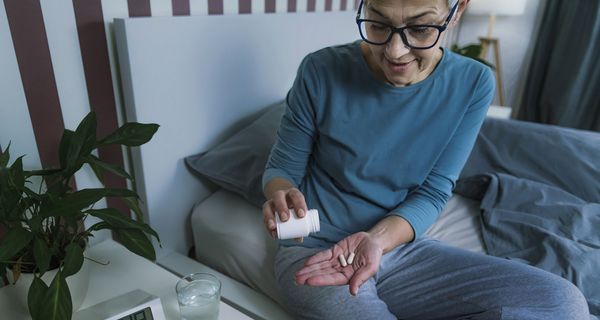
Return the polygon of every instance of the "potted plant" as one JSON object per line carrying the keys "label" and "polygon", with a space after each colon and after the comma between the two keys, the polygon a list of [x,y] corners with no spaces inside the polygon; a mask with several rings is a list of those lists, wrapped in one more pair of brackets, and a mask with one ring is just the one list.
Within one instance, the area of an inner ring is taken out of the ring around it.
{"label": "potted plant", "polygon": [[[109,145],[139,146],[149,141],[157,130],[159,125],[153,124],[127,123],[99,141],[96,137],[96,118],[92,111],[84,118],[75,131],[64,130],[59,147],[60,167],[31,171],[23,169],[22,156],[10,163],[10,144],[4,151],[0,151],[0,227],[6,231],[0,242],[0,278],[6,279],[6,273],[10,272],[16,281],[22,272],[32,273],[33,277],[27,296],[28,310],[33,319],[72,319],[72,300],[66,279],[80,271],[84,260],[84,252],[89,239],[97,230],[106,229],[112,230],[127,249],[150,260],[155,260],[155,250],[148,236],[153,236],[160,242],[158,234],[143,221],[137,193],[128,189],[102,188],[76,190],[71,186],[73,175],[86,164],[90,166],[100,181],[107,172],[132,180],[131,176],[123,169],[100,160],[93,152],[97,148]],[[120,197],[135,214],[136,220],[113,208],[94,208],[95,203],[106,197]],[[90,216],[98,217],[101,221],[86,229],[81,222]],[[54,268],[56,273],[50,283],[45,283],[40,277]],[[32,181],[37,181],[40,187],[33,187]]]}

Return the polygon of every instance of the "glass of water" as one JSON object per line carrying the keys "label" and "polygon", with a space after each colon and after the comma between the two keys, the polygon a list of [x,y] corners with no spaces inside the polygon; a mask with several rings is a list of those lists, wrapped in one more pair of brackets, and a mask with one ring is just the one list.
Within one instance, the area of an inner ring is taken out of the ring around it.
{"label": "glass of water", "polygon": [[221,286],[219,279],[213,275],[208,273],[194,273],[184,277],[177,282],[176,286],[176,290],[181,317],[181,319],[188,320],[217,320],[219,316],[219,309]]}

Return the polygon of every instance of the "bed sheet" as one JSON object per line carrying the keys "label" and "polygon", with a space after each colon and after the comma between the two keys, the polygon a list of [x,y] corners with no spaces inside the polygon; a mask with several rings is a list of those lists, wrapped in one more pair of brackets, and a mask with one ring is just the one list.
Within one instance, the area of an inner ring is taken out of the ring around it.
{"label": "bed sheet", "polygon": [[[202,202],[193,207],[191,220],[195,249],[196,259],[200,262],[246,284],[252,288],[265,294],[280,303],[276,290],[273,272],[273,261],[277,246],[277,242],[268,236],[263,227],[261,210],[248,202],[240,196],[224,189],[220,189]],[[455,194],[451,198],[437,220],[427,231],[425,235],[439,240],[447,244],[473,251],[485,253],[479,219],[479,202]]]}

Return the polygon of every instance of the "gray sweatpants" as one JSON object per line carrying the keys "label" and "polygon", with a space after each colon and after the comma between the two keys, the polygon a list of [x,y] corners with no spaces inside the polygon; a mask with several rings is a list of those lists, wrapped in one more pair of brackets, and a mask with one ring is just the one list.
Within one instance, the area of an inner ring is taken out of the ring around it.
{"label": "gray sweatpants", "polygon": [[279,292],[288,310],[298,319],[375,319],[379,320],[392,319],[532,319],[549,320],[590,319],[587,304],[581,292],[568,281],[548,272],[522,263],[471,252],[441,244],[435,240],[424,238],[391,251],[384,255],[377,274],[361,286],[357,296],[350,295],[348,286],[334,286],[314,287],[294,284],[294,273],[302,267],[306,259],[320,250],[300,247],[280,247],[275,258],[275,274]]}

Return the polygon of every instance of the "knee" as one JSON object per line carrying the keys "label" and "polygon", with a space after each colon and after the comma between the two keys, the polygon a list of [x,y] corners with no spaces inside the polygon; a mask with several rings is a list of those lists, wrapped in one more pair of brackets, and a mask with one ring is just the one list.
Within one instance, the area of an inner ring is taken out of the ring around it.
{"label": "knee", "polygon": [[553,310],[553,318],[560,319],[569,319],[578,320],[582,319],[589,320],[589,311],[587,302],[581,291],[572,283],[565,279],[556,276],[548,279],[543,283],[544,293],[540,296],[545,297],[544,304],[550,304],[546,306]]}
{"label": "knee", "polygon": [[387,305],[377,297],[375,286],[371,280],[363,285],[357,296],[352,296],[349,292],[348,286],[333,286],[313,287],[306,285],[295,285],[292,278],[286,276],[278,278],[277,286],[283,304],[290,313],[297,319],[307,319],[316,320],[329,319],[333,320],[342,319],[371,319],[376,320],[396,319],[389,311]]}
{"label": "knee", "polygon": [[582,292],[572,283],[560,277],[555,285],[555,289],[561,311],[566,316],[562,319],[583,319],[588,320],[590,315],[587,302]]}
{"label": "knee", "polygon": [[343,286],[335,287],[312,287],[305,285],[297,285],[295,282],[294,274],[303,264],[303,259],[288,259],[288,261],[279,261],[275,267],[275,274],[276,286],[282,303],[291,314],[297,319],[336,319],[336,306],[345,305],[350,295],[347,288]]}
{"label": "knee", "polygon": [[283,286],[279,285],[279,291],[286,309],[297,319],[310,319],[314,320],[321,319],[342,319],[343,310],[339,310],[350,302],[345,299],[344,294],[335,289],[343,289],[343,287],[336,288],[332,287],[321,287],[297,286],[293,285]]}

